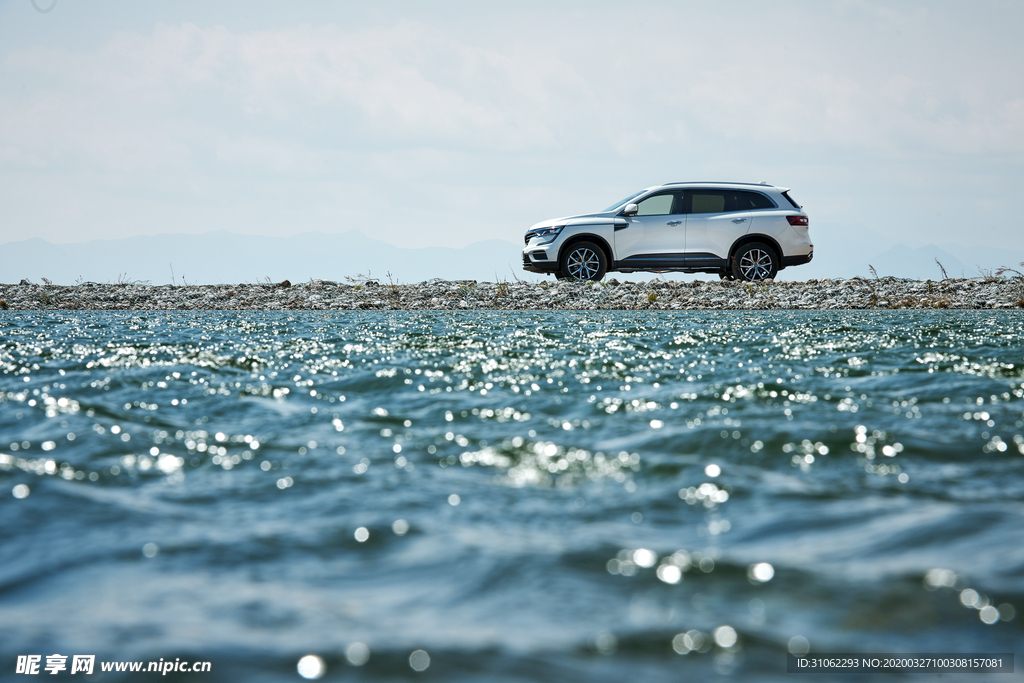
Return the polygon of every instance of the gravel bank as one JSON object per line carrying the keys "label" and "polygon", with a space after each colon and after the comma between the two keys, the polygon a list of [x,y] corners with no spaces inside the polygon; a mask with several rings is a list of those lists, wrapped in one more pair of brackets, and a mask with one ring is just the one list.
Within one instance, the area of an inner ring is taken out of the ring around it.
{"label": "gravel bank", "polygon": [[417,284],[394,285],[369,282],[357,285],[318,280],[292,285],[287,281],[276,284],[157,286],[138,284],[84,284],[64,286],[23,282],[17,285],[0,285],[0,309],[15,310],[338,310],[579,309],[586,310],[829,309],[1024,309],[1024,279],[948,279],[940,281],[915,281],[892,278],[753,283],[710,281],[681,282],[663,281],[618,283],[614,278],[598,283],[545,281],[540,283],[511,282],[503,283],[434,280]]}

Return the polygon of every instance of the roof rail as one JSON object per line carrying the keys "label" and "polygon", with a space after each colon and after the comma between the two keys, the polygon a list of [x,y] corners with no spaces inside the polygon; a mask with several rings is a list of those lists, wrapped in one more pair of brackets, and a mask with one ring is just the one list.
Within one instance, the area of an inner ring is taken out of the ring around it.
{"label": "roof rail", "polygon": [[699,184],[728,185],[739,185],[761,187],[774,187],[767,182],[755,183],[751,183],[732,181],[679,181],[675,182],[665,183],[665,185]]}

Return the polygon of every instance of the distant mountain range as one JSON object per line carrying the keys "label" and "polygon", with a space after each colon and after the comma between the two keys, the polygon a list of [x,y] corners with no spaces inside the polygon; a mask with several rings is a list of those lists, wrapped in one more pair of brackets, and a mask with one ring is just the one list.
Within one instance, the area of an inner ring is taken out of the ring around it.
{"label": "distant mountain range", "polygon": [[387,283],[389,271],[395,282],[412,283],[436,278],[487,281],[537,278],[522,270],[521,247],[503,240],[483,240],[460,249],[439,247],[401,248],[369,237],[357,230],[338,234],[306,233],[288,237],[257,236],[218,231],[196,234],[167,234],[69,244],[53,244],[38,238],[0,245],[0,282],[16,283],[25,278],[37,282],[45,277],[57,284],[73,284],[78,281],[111,282],[126,280],[168,285],[173,280],[178,284],[226,284],[289,280],[296,283],[318,278],[343,282],[345,277],[370,276]]}
{"label": "distant mountain range", "polygon": [[1020,264],[1024,259],[1024,251],[999,250],[950,244],[938,246],[928,245],[914,249],[900,243],[846,271],[848,277],[855,275],[865,276],[869,274],[869,266],[873,266],[880,276],[891,275],[922,280],[942,280],[942,268],[951,277],[978,277],[992,273],[1004,266],[1024,271]]}
{"label": "distant mountain range", "polygon": [[[175,283],[203,284],[248,283],[289,280],[296,283],[318,278],[344,282],[346,277],[370,276],[386,283],[389,272],[395,282],[412,283],[437,278],[452,280],[538,280],[544,278],[521,270],[521,246],[504,240],[483,240],[460,249],[440,247],[402,248],[371,238],[357,230],[338,234],[306,233],[288,237],[252,236],[219,231],[196,234],[168,234],[57,245],[38,238],[0,245],[0,282],[16,283],[23,279],[38,282],[46,278],[56,283],[137,281],[162,284]],[[939,280],[943,277],[936,258],[950,277],[975,277],[1007,265],[1023,271],[1024,251],[945,244],[913,248],[895,242],[882,233],[860,226],[832,226],[812,230],[816,253],[812,263],[782,271],[780,279],[871,277],[870,266],[881,276]],[[667,274],[662,279],[708,279],[715,276]],[[619,279],[652,279],[653,274],[614,275]]]}
{"label": "distant mountain range", "polygon": [[873,277],[870,270],[872,266],[880,277],[891,276],[921,280],[939,280],[943,278],[942,271],[936,261],[940,262],[949,277],[978,277],[1006,266],[1023,271],[1024,251],[946,243],[940,245],[930,244],[914,248],[897,242],[883,233],[863,226],[829,225],[818,229],[812,225],[811,235],[815,244],[815,259],[809,264],[783,271],[779,279],[792,280],[805,280],[811,278],[830,278]]}

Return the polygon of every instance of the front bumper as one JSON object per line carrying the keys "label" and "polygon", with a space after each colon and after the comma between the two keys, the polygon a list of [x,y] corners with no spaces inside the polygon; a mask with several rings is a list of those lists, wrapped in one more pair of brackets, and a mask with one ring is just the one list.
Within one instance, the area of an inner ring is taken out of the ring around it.
{"label": "front bumper", "polygon": [[523,251],[523,269],[530,272],[545,274],[556,272],[558,268],[557,260],[549,258],[548,252],[543,249],[533,247],[529,247]]}

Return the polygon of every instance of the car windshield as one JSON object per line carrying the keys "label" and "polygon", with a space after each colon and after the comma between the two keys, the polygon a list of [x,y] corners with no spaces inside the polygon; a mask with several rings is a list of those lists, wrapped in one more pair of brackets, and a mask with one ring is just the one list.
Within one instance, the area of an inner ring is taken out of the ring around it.
{"label": "car windshield", "polygon": [[612,211],[620,207],[634,199],[647,191],[645,190],[641,190],[629,196],[624,199],[617,202],[602,210],[601,213],[608,212]]}

